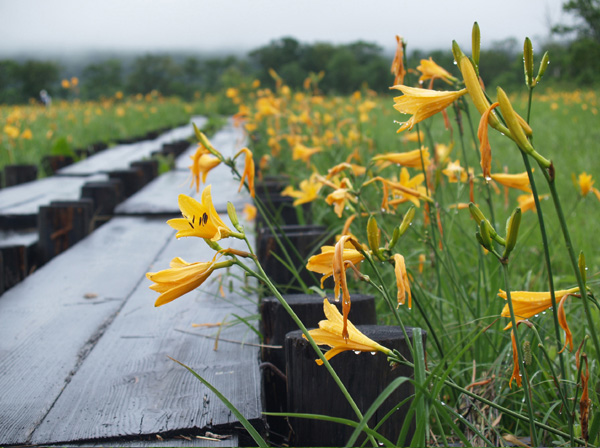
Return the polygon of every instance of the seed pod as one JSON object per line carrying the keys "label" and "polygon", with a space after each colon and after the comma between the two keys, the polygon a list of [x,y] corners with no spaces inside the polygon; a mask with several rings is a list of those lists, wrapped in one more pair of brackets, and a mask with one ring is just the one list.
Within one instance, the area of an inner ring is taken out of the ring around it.
{"label": "seed pod", "polygon": [[530,88],[534,87],[535,83],[533,79],[533,68],[534,64],[533,55],[533,50],[531,40],[527,37],[525,38],[523,55],[525,79],[526,85]]}
{"label": "seed pod", "polygon": [[503,258],[508,258],[509,254],[514,248],[516,244],[522,213],[520,208],[517,207],[507,221],[506,230],[506,244],[503,256]]}
{"label": "seed pod", "polygon": [[481,38],[480,29],[478,23],[474,22],[472,33],[472,58],[476,71],[478,72],[479,61],[480,57],[480,46]]}

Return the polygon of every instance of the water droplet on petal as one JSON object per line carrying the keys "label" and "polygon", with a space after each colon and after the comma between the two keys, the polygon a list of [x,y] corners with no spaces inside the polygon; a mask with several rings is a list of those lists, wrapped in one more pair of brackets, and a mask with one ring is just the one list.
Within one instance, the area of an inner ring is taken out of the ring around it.
{"label": "water droplet on petal", "polygon": [[354,350],[353,352],[358,355],[359,354],[362,352],[358,350]]}

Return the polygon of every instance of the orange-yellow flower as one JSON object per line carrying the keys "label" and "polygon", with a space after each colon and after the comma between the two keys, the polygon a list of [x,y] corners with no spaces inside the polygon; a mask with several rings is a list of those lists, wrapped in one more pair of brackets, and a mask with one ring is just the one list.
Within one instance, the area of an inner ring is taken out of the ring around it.
{"label": "orange-yellow flower", "polygon": [[582,196],[585,197],[589,194],[590,191],[594,193],[600,201],[600,191],[593,186],[594,182],[592,179],[592,175],[588,175],[586,172],[582,172],[578,177],[578,184],[581,191]]}
{"label": "orange-yellow flower", "polygon": [[199,287],[211,274],[215,268],[214,258],[211,262],[201,262],[189,263],[178,257],[171,261],[169,269],[163,270],[155,273],[149,272],[145,275],[150,281],[156,282],[149,288],[155,291],[161,293],[155,303],[155,307],[161,306],[172,301],[185,294]]}
{"label": "orange-yellow flower", "polygon": [[335,285],[334,286],[334,296],[336,301],[338,301],[340,296],[340,290],[342,297],[343,323],[342,332],[342,336],[346,341],[349,335],[347,329],[347,320],[351,305],[350,295],[347,284],[346,273],[346,261],[344,257],[345,243],[352,237],[349,235],[343,235],[336,244],[334,249],[332,267]]}
{"label": "orange-yellow flower", "polygon": [[316,179],[316,175],[311,175],[310,179],[301,181],[299,185],[299,190],[296,190],[291,186],[286,187],[281,193],[281,195],[295,198],[293,205],[295,206],[310,202],[318,198],[318,194],[323,184]]}
{"label": "orange-yellow flower", "polygon": [[[517,200],[521,209],[523,213],[530,210],[536,211],[535,204],[535,199],[532,193],[527,195],[521,195],[517,197]],[[539,198],[541,200],[550,196],[547,194],[545,195],[540,195]]]}
{"label": "orange-yellow flower", "polygon": [[33,138],[32,131],[28,128],[21,133],[20,138],[23,139],[30,140]]}
{"label": "orange-yellow flower", "polygon": [[422,73],[419,79],[419,83],[422,83],[427,80],[431,80],[440,79],[449,84],[457,81],[458,80],[454,77],[447,71],[434,62],[430,56],[429,60],[423,59],[420,61],[420,65],[416,69]]}
{"label": "orange-yellow flower", "polygon": [[524,172],[519,174],[509,174],[505,173],[491,174],[490,177],[495,181],[507,187],[512,188],[518,189],[526,192],[531,193],[531,189],[527,172]]}
{"label": "orange-yellow flower", "polygon": [[[192,174],[192,182],[190,186],[196,185],[196,192],[199,192],[199,189],[201,182],[205,184],[207,175],[210,171],[220,164],[221,162],[218,158],[208,153],[206,149],[201,146],[200,145],[195,154],[189,157],[192,159],[192,164],[189,168]],[[200,181],[200,177],[202,174],[202,181]]]}
{"label": "orange-yellow flower", "polygon": [[246,203],[243,208],[243,212],[247,221],[253,221],[256,217],[257,213],[257,209],[254,205],[247,203]]}
{"label": "orange-yellow flower", "polygon": [[18,128],[12,125],[5,125],[4,128],[4,133],[8,135],[11,138],[15,139],[19,136],[20,132]]}
{"label": "orange-yellow flower", "polygon": [[356,164],[352,164],[347,162],[343,162],[337,165],[336,165],[328,170],[327,179],[331,178],[343,171],[349,168],[355,176],[363,175],[366,171],[366,168],[362,166]]}
{"label": "orange-yellow flower", "polygon": [[426,194],[426,188],[422,184],[426,178],[422,172],[411,178],[407,169],[403,167],[400,173],[400,178],[399,182],[394,182],[383,179],[387,186],[392,189],[393,194],[395,195],[394,199],[390,200],[388,204],[394,206],[405,202],[410,201],[417,207],[420,207],[420,199],[431,201],[431,200]]}
{"label": "orange-yellow flower", "polygon": [[467,93],[466,89],[455,91],[436,91],[427,89],[415,88],[402,85],[395,85],[390,88],[402,91],[403,95],[394,98],[395,103],[393,107],[401,113],[413,116],[399,128],[397,132],[401,132],[407,129],[411,130],[414,125],[440,112],[450,105],[460,97]]}
{"label": "orange-yellow flower", "polygon": [[186,195],[180,194],[178,199],[183,218],[177,218],[166,221],[169,225],[178,231],[176,235],[177,238],[193,236],[208,239],[214,241],[229,237],[233,233],[220,218],[213,205],[211,194],[211,185],[207,185],[201,194],[201,203]]}
{"label": "orange-yellow flower", "polygon": [[468,174],[464,168],[460,166],[460,162],[461,161],[457,160],[453,162],[449,162],[444,170],[441,172],[448,177],[449,182],[454,183],[459,182],[459,180],[463,183],[467,181],[468,177]]}
{"label": "orange-yellow flower", "polygon": [[[321,247],[321,253],[310,257],[307,263],[306,267],[308,270],[324,275],[321,279],[321,288],[323,288],[323,284],[326,279],[333,275],[333,260],[335,247],[326,245]],[[350,243],[346,241],[344,247],[342,255],[344,262],[348,261],[357,266],[365,257]]]}
{"label": "orange-yellow flower", "polygon": [[396,282],[398,291],[397,296],[398,306],[403,305],[408,301],[408,308],[411,309],[412,307],[412,298],[410,285],[408,276],[406,270],[405,261],[403,256],[399,254],[395,254],[394,257]]}
{"label": "orange-yellow flower", "polygon": [[515,334],[514,335],[515,328],[511,332],[511,340],[513,356],[513,371],[509,383],[509,388],[512,388],[512,383],[513,379],[516,380],[517,386],[521,387],[522,383],[522,379],[520,373],[518,358],[518,352],[517,348]]}
{"label": "orange-yellow flower", "polygon": [[391,68],[391,72],[394,76],[394,85],[403,84],[406,73],[404,66],[404,46],[403,39],[398,35],[396,36],[397,44],[395,55],[392,64]]}
{"label": "orange-yellow flower", "polygon": [[309,148],[301,144],[296,144],[293,149],[293,152],[292,156],[293,160],[301,160],[307,163],[309,163],[311,156],[314,154],[322,151],[322,148],[318,147]]}
{"label": "orange-yellow flower", "polygon": [[240,191],[244,184],[244,180],[247,179],[248,181],[248,188],[252,197],[255,198],[255,189],[254,185],[255,173],[255,165],[252,152],[247,148],[242,148],[236,155],[234,158],[238,157],[240,154],[245,153],[245,164],[239,187],[238,192]]}
{"label": "orange-yellow flower", "polygon": [[481,155],[480,163],[482,168],[483,174],[486,179],[489,179],[491,168],[491,148],[488,135],[488,126],[490,115],[494,108],[498,107],[499,103],[495,102],[485,110],[481,117],[478,129],[478,138],[480,142],[480,157]]}
{"label": "orange-yellow flower", "polygon": [[403,140],[403,141],[408,142],[423,142],[425,137],[425,135],[423,131],[412,131],[414,132],[409,132],[404,135]]}
{"label": "orange-yellow flower", "polygon": [[[329,360],[336,355],[342,352],[350,350],[364,352],[374,352],[378,351],[387,355],[391,354],[391,350],[377,343],[363,334],[349,321],[347,323],[347,337],[343,337],[344,327],[344,321],[342,316],[335,305],[331,304],[327,299],[324,299],[324,313],[327,319],[319,322],[319,329],[309,330],[309,333],[317,345],[326,345],[332,348],[324,354],[325,359]],[[323,362],[318,358],[315,363],[322,366]]]}
{"label": "orange-yellow flower", "polygon": [[380,161],[398,164],[406,167],[421,168],[422,166],[422,158],[425,168],[430,164],[429,155],[429,150],[426,148],[422,148],[422,150],[418,149],[400,153],[386,153],[373,157],[373,161]]}
{"label": "orange-yellow flower", "polygon": [[67,79],[63,79],[61,82],[61,84],[62,88],[67,89],[69,89],[71,86],[71,84],[69,80]]}
{"label": "orange-yellow flower", "polygon": [[347,201],[357,202],[356,198],[350,191],[352,188],[352,186],[347,178],[344,178],[337,189],[328,195],[325,199],[326,203],[334,206],[334,211],[339,218],[341,218]]}

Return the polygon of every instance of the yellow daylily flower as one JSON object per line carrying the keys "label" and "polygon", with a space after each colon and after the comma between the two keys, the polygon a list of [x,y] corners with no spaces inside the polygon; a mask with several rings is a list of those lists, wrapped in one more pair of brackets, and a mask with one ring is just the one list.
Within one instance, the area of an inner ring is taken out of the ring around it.
{"label": "yellow daylily flower", "polygon": [[462,182],[462,183],[466,182],[468,178],[468,174],[464,168],[460,166],[460,162],[461,161],[457,160],[453,162],[449,162],[444,170],[441,172],[448,177],[449,182],[453,183]]}
{"label": "yellow daylily flower", "polygon": [[[192,174],[192,181],[190,187],[196,185],[196,192],[199,192],[200,183],[205,183],[207,175],[211,170],[218,166],[221,162],[218,158],[210,154],[207,150],[200,146],[194,155],[189,157],[192,159],[192,164],[188,167]],[[200,182],[200,176],[202,176],[202,180]]]}
{"label": "yellow daylily flower", "polygon": [[405,261],[403,256],[399,254],[395,254],[394,257],[396,282],[398,291],[397,294],[398,306],[406,304],[405,303],[408,299],[408,308],[411,309],[412,307],[412,298],[409,280],[406,270]]}
{"label": "yellow daylily flower", "polygon": [[21,133],[20,138],[22,139],[31,140],[33,137],[32,131],[28,128]]}
{"label": "yellow daylily flower", "polygon": [[322,151],[322,148],[318,147],[310,148],[305,146],[301,144],[296,144],[293,148],[293,152],[292,156],[293,160],[302,160],[308,164],[312,155]]}
{"label": "yellow daylily flower", "polygon": [[255,189],[254,185],[255,175],[255,165],[252,152],[247,148],[242,148],[235,156],[236,159],[240,154],[245,153],[245,164],[238,191],[239,192],[242,188],[244,184],[244,180],[247,179],[248,181],[248,188],[252,197],[255,198]]}
{"label": "yellow daylily flower", "polygon": [[299,185],[299,190],[295,190],[291,185],[287,187],[281,192],[281,196],[287,196],[297,199],[292,203],[295,206],[310,202],[318,198],[318,194],[323,184],[316,179],[316,175],[314,173],[309,179],[301,181]]}
{"label": "yellow daylily flower", "polygon": [[[348,350],[364,352],[381,352],[387,355],[392,354],[391,350],[377,343],[363,334],[349,321],[347,323],[347,337],[343,337],[344,325],[344,320],[342,316],[335,305],[331,304],[327,299],[324,299],[324,313],[327,319],[319,322],[319,328],[308,331],[317,345],[326,345],[332,348],[324,354],[325,359],[329,360],[336,355]],[[315,363],[322,366],[323,362],[318,358]]]}
{"label": "yellow daylily flower", "polygon": [[326,203],[334,206],[334,211],[339,218],[342,218],[343,211],[346,205],[346,201],[349,200],[353,202],[357,202],[356,198],[351,192],[350,194],[351,185],[347,182],[342,181],[340,187],[328,195],[325,199]]}
{"label": "yellow daylily flower", "polygon": [[416,69],[422,73],[419,79],[419,84],[427,80],[431,80],[440,79],[449,84],[457,81],[457,79],[450,74],[450,73],[440,66],[434,62],[430,56],[429,60],[421,59],[420,64]]}
{"label": "yellow daylily flower", "polygon": [[[552,306],[552,302],[550,292],[539,292],[515,291],[510,293],[516,320],[520,320],[527,319],[540,313],[548,309]],[[558,323],[565,332],[565,344],[561,350],[561,352],[569,345],[571,352],[573,348],[572,335],[567,323],[564,307],[565,300],[569,295],[577,293],[579,290],[578,286],[570,289],[555,291],[555,298],[560,298],[558,306]],[[507,302],[501,312],[501,316],[510,318],[510,310]],[[498,296],[507,300],[506,291],[500,290]],[[510,329],[513,325],[510,321],[504,330]]]}
{"label": "yellow daylily flower", "polygon": [[330,179],[345,170],[350,169],[355,176],[363,175],[366,171],[366,167],[361,166],[356,164],[352,164],[347,162],[343,162],[329,169],[326,178]]}
{"label": "yellow daylily flower", "polygon": [[149,272],[145,275],[150,281],[156,282],[149,288],[155,291],[161,293],[155,303],[155,307],[161,306],[172,301],[185,294],[199,287],[211,274],[215,268],[214,258],[211,262],[201,262],[189,263],[178,257],[171,261],[169,269],[163,270],[155,273]]}
{"label": "yellow daylily flower", "polygon": [[421,157],[422,152],[423,163],[426,168],[430,164],[428,148],[422,148],[400,153],[387,153],[375,156],[372,160],[379,162],[386,162],[393,163],[407,167],[422,168]]}
{"label": "yellow daylily flower", "polygon": [[516,174],[511,174],[503,173],[491,174],[490,177],[495,181],[506,187],[518,189],[526,192],[531,193],[530,183],[527,172]]}
{"label": "yellow daylily flower", "polygon": [[254,205],[247,203],[246,203],[243,208],[243,212],[247,221],[253,221],[256,217],[257,213],[257,209]]}
{"label": "yellow daylily flower", "polygon": [[216,211],[212,202],[211,191],[211,185],[209,185],[202,191],[201,203],[186,195],[180,194],[178,199],[179,205],[183,218],[177,218],[166,221],[169,225],[178,231],[176,235],[177,238],[194,236],[207,239],[214,241],[229,237],[233,232],[229,229],[221,219]]}
{"label": "yellow daylily flower", "polygon": [[402,91],[403,95],[394,98],[395,103],[393,107],[401,113],[413,116],[399,128],[397,132],[401,132],[407,129],[411,130],[414,125],[440,112],[450,105],[460,97],[467,93],[466,89],[455,91],[436,91],[427,89],[415,88],[402,85],[391,86],[391,88]]}
{"label": "yellow daylily flower", "polygon": [[404,135],[403,140],[403,141],[408,142],[415,142],[424,141],[425,135],[423,131],[412,131],[414,132],[409,132]]}
{"label": "yellow daylily flower", "polygon": [[[533,194],[524,195],[517,196],[517,200],[521,209],[523,213],[529,210],[536,211],[535,204],[535,200]],[[540,195],[539,197],[540,201],[550,196],[547,194],[545,195]]]}
{"label": "yellow daylily flower", "polygon": [[589,194],[590,191],[594,193],[596,197],[600,200],[600,191],[593,186],[594,182],[592,179],[592,175],[588,175],[586,172],[582,172],[578,177],[577,181],[574,180],[579,186],[582,196],[585,197]]}
{"label": "yellow daylily flower", "polygon": [[[321,288],[323,288],[323,284],[325,280],[333,275],[333,260],[335,247],[327,245],[321,247],[321,253],[310,257],[307,263],[306,267],[308,270],[324,275],[321,279]],[[351,243],[345,241],[343,252],[342,254],[344,262],[349,261],[356,266],[365,258]]]}
{"label": "yellow daylily flower", "polygon": [[20,132],[18,128],[14,126],[10,125],[6,124],[8,125],[5,125],[3,130],[5,134],[6,134],[11,138],[15,139],[19,136]]}

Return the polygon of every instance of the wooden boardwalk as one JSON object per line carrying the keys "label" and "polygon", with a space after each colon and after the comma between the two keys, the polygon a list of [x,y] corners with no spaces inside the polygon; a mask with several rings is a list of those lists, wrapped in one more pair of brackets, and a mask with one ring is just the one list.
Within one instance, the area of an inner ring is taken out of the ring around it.
{"label": "wooden boardwalk", "polygon": [[[209,261],[215,253],[201,240],[194,238],[175,240],[175,233],[155,211],[138,208],[135,213],[124,208],[122,213],[130,216],[117,216],[71,248],[59,255],[0,297],[0,445],[131,446],[236,446],[241,425],[219,399],[183,368],[170,360],[169,356],[192,367],[232,401],[247,418],[258,425],[262,425],[258,337],[244,325],[224,327],[215,352],[215,328],[192,328],[193,323],[215,323],[235,320],[232,314],[249,317],[257,314],[256,298],[247,289],[241,275],[227,276],[214,275],[198,290],[160,308],[153,308],[158,293],[151,291],[144,273],[166,269],[172,257],[179,256],[188,261]],[[230,174],[215,176],[211,172],[213,198],[218,209],[224,210],[225,201],[247,198],[237,194],[237,183]],[[240,133],[228,126],[211,141],[225,152],[240,149]],[[189,186],[159,179],[162,193],[172,198],[181,192],[189,193]],[[197,438],[206,431],[215,434],[230,434],[230,438],[220,441]],[[129,199],[138,200],[153,190],[151,184]],[[171,209],[163,209],[160,214],[177,215],[176,202]],[[88,176],[99,172],[91,169]]]}

